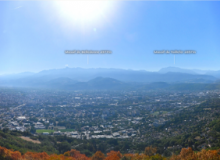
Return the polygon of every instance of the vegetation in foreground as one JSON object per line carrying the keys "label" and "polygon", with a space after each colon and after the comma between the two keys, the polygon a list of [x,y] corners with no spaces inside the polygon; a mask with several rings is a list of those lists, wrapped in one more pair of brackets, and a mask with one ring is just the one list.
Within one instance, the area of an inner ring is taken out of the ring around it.
{"label": "vegetation in foreground", "polygon": [[179,155],[174,155],[169,158],[166,158],[159,154],[156,154],[156,148],[148,147],[146,147],[144,153],[138,154],[139,153],[133,154],[122,154],[118,151],[111,151],[105,155],[100,151],[97,151],[92,157],[88,157],[84,154],[82,154],[78,151],[74,149],[71,150],[59,155],[55,154],[49,155],[45,152],[40,153],[28,152],[22,155],[19,151],[15,151],[1,147],[0,148],[0,159],[3,160],[220,160],[220,150],[203,150],[197,153],[192,150],[192,148],[183,148],[180,153]]}

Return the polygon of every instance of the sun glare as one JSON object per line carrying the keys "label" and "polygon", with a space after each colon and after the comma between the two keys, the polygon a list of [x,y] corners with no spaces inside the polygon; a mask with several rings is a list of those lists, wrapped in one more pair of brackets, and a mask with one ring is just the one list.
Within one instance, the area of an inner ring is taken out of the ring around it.
{"label": "sun glare", "polygon": [[109,2],[107,1],[94,1],[91,0],[87,1],[56,1],[56,5],[60,12],[60,14],[68,20],[79,21],[91,21],[96,20],[99,18],[101,18],[108,7],[109,6]]}

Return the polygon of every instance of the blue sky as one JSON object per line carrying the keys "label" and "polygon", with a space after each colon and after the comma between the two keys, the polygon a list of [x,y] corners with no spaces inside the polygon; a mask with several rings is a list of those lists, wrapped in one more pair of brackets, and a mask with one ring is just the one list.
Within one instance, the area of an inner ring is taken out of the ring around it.
{"label": "blue sky", "polygon": [[[95,68],[116,68],[140,70],[156,71],[164,67],[173,66],[191,69],[201,69],[220,70],[220,18],[220,2],[192,2],[188,1],[176,2],[164,2],[158,1],[154,2],[148,1],[111,1],[101,14],[91,20],[86,19],[82,20],[75,20],[77,16],[75,12],[69,15],[63,15],[64,8],[55,5],[56,1],[39,2],[29,1],[0,1],[0,74],[16,73],[29,71],[36,72],[47,69],[70,67]],[[111,50],[113,54],[95,55],[73,55],[75,54],[67,55],[63,52],[66,50]],[[174,54],[167,55],[163,54],[157,55],[152,52],[155,50],[164,50],[194,50],[198,53],[188,55],[184,54],[176,55],[174,65]]]}

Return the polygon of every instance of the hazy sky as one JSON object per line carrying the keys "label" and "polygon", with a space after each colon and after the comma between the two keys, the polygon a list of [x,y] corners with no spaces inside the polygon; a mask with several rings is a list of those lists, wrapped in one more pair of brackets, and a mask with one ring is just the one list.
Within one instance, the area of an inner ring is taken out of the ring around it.
{"label": "hazy sky", "polygon": [[[85,4],[61,4],[61,2],[53,1],[44,2],[40,1],[36,2],[32,1],[10,1],[12,2],[0,1],[0,74],[24,72],[25,71],[37,72],[46,69],[70,67],[95,68],[107,68],[142,69],[150,71],[154,71],[164,67],[173,66],[192,69],[205,69],[220,70],[220,2],[192,2],[188,1],[178,2],[158,2],[142,1],[138,2],[124,1],[111,1],[100,4],[100,2]],[[198,53],[188,55],[184,54],[176,55],[174,65],[174,54],[163,54],[157,55],[152,52],[155,50],[164,50],[194,50]],[[86,54],[74,54],[68,55],[63,52],[66,50],[111,50],[113,54]]]}

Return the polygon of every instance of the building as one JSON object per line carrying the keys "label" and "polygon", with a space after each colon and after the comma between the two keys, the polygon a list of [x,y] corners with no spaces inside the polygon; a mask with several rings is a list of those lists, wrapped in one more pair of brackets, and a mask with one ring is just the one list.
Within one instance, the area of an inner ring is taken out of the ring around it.
{"label": "building", "polygon": [[41,134],[45,135],[49,135],[49,132],[44,132]]}

